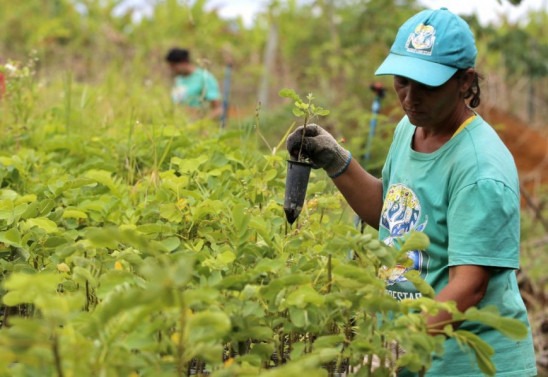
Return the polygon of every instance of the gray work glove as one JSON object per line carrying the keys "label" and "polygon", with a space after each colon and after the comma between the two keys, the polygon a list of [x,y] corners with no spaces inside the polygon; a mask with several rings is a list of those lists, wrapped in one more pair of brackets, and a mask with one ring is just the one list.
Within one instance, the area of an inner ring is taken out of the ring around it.
{"label": "gray work glove", "polygon": [[[339,145],[332,135],[316,124],[308,124],[306,128],[302,152],[302,157],[309,159],[315,168],[323,168],[331,178],[335,178],[342,174],[348,167],[352,158],[350,152]],[[286,146],[293,160],[297,160],[301,144],[302,136],[304,127],[301,126],[288,136]]]}

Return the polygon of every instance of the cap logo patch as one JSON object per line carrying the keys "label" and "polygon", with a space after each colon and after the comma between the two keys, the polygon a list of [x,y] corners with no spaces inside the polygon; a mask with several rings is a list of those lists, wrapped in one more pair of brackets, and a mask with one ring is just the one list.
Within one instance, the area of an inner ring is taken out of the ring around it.
{"label": "cap logo patch", "polygon": [[435,28],[430,25],[419,24],[415,29],[409,36],[406,42],[405,48],[409,52],[425,55],[432,55],[434,44],[435,38]]}

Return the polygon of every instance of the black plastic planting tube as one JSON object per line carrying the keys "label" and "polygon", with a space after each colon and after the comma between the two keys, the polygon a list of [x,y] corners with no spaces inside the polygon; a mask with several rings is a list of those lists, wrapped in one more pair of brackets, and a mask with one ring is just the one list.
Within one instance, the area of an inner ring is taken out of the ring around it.
{"label": "black plastic planting tube", "polygon": [[288,160],[284,205],[284,209],[287,221],[291,224],[293,224],[301,212],[303,207],[312,165],[308,163],[291,160]]}

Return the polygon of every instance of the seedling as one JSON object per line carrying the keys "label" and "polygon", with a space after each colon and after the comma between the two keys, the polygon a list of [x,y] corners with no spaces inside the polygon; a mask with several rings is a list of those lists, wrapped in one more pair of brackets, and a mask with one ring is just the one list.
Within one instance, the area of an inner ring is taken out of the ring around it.
{"label": "seedling", "polygon": [[311,163],[308,159],[302,155],[302,151],[304,143],[304,139],[306,132],[306,128],[310,120],[318,116],[325,116],[329,114],[329,110],[319,107],[312,103],[314,96],[310,92],[306,97],[306,101],[303,101],[295,91],[291,89],[285,88],[278,93],[282,97],[289,98],[294,100],[294,107],[292,111],[297,118],[304,117],[303,126],[304,127],[302,137],[301,144],[298,155],[297,161],[300,162]]}
{"label": "seedling", "polygon": [[317,106],[312,103],[313,96],[310,92],[306,98],[306,102],[301,99],[292,89],[282,89],[279,93],[280,96],[293,99],[294,103],[293,114],[297,117],[304,117],[302,137],[298,154],[297,160],[288,160],[284,206],[287,221],[291,224],[295,222],[302,210],[306,194],[311,169],[313,165],[309,159],[303,155],[303,148],[306,129],[308,122],[316,116],[324,116],[329,114],[329,111]]}

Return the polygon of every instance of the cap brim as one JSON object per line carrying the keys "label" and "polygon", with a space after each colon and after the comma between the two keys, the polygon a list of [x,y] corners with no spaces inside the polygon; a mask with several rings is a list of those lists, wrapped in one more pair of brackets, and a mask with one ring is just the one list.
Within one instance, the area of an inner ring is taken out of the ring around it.
{"label": "cap brim", "polygon": [[378,69],[376,70],[375,75],[396,75],[405,77],[429,86],[438,86],[442,85],[450,79],[456,72],[458,68],[451,67],[436,63],[417,58],[390,53]]}

